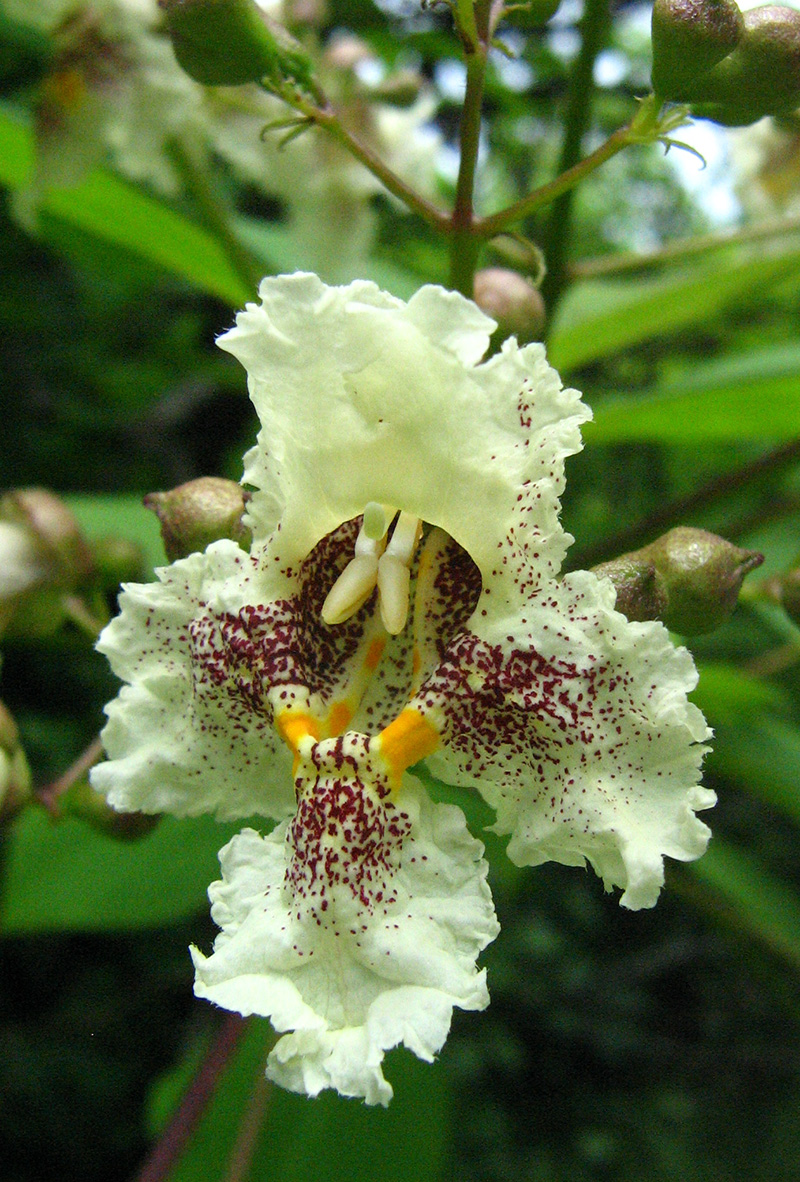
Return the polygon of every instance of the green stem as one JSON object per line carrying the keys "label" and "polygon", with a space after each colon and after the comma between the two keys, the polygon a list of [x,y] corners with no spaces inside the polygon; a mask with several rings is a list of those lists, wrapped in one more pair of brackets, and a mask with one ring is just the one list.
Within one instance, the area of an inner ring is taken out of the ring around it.
{"label": "green stem", "polygon": [[374,152],[343,125],[336,110],[320,95],[321,105],[316,105],[299,93],[287,90],[279,95],[287,104],[333,136],[343,147],[383,184],[385,188],[436,230],[443,233],[449,231],[449,219],[447,214],[420,195],[387,166]]}
{"label": "green stem", "polygon": [[170,155],[193,200],[204,225],[214,235],[224,248],[231,266],[249,292],[256,293],[264,271],[263,265],[244,246],[231,227],[228,208],[222,203],[210,183],[208,171],[202,164],[192,146],[183,140],[173,139],[167,144]]}
{"label": "green stem", "polygon": [[[494,237],[512,225],[565,194],[604,163],[634,142],[639,141],[631,135],[634,126],[633,122],[617,131],[595,151],[557,177],[554,181],[540,187],[507,208],[476,222],[476,231],[483,239]],[[550,266],[550,256],[548,256],[548,269]]]}
{"label": "green stem", "polygon": [[466,66],[466,85],[460,125],[460,157],[454,207],[451,220],[450,261],[450,285],[454,289],[471,298],[481,238],[475,233],[474,200],[474,187],[480,139],[481,118],[490,36],[490,6],[487,0],[479,0],[473,9],[472,0],[459,0],[455,13],[457,26],[464,50]]}
{"label": "green stem", "polygon": [[[558,173],[568,173],[579,161],[583,137],[589,124],[594,86],[593,75],[596,58],[606,41],[610,24],[609,0],[586,0],[586,7],[579,25],[581,36],[581,48],[570,75],[568,105],[565,121],[565,128]],[[542,293],[548,308],[554,307],[565,281],[566,262],[570,232],[573,194],[571,186],[559,194],[550,214],[543,244],[548,264],[548,272],[542,287]]]}
{"label": "green stem", "polygon": [[675,242],[647,254],[625,253],[580,261],[568,266],[569,278],[580,279],[610,276],[653,268],[732,246],[800,231],[800,215],[769,220],[737,230],[729,230],[697,236],[687,240]]}

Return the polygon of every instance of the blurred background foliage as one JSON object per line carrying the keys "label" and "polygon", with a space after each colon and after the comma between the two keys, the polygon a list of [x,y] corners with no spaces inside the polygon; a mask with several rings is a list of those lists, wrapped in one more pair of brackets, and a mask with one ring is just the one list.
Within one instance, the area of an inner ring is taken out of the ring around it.
{"label": "blurred background foliage", "polygon": [[[800,558],[800,226],[790,184],[776,197],[763,151],[760,174],[741,165],[741,132],[711,134],[706,123],[685,132],[709,157],[709,168],[658,147],[629,149],[589,179],[575,195],[558,286],[550,286],[547,338],[550,359],[596,411],[583,453],[569,461],[564,520],[576,539],[569,565],[594,564],[650,540],[676,523],[706,527],[767,556],[735,615],[720,630],[691,642],[702,676],[695,697],[717,732],[705,779],[719,794],[711,848],[698,864],[668,867],[667,889],[654,912],[624,913],[591,874],[552,866],[519,872],[488,835],[501,937],[485,954],[493,1003],[485,1015],[456,1014],[453,1035],[434,1068],[394,1051],[395,1100],[385,1113],[327,1094],[313,1103],[266,1087],[261,1078],[270,1027],[240,1023],[192,1000],[188,945],[214,939],[204,895],[232,826],[167,818],[137,840],[122,841],[74,814],[54,819],[34,803],[2,831],[0,1006],[0,1170],[4,1182],[75,1176],[91,1182],[133,1178],[208,1054],[227,1063],[188,1149],[167,1175],[172,1182],[314,1182],[381,1177],[386,1182],[523,1179],[539,1182],[795,1180],[800,1158],[800,631],[759,589]],[[149,568],[163,560],[156,520],[141,507],[141,495],[208,473],[236,478],[255,429],[241,371],[213,345],[250,292],[191,195],[168,198],[102,168],[44,198],[35,230],[20,221],[13,195],[29,178],[33,145],[28,109],[37,82],[18,43],[2,54],[0,317],[5,387],[0,468],[4,487],[46,486],[64,495],[90,538],[121,534],[141,544]],[[648,7],[617,4],[604,23],[589,86],[576,99],[568,79],[581,45],[580,4],[566,0],[544,30],[524,8],[511,16],[488,81],[479,205],[487,213],[555,175],[566,110],[581,105],[589,149],[629,118],[649,79]],[[38,789],[59,777],[96,736],[114,679],[69,622],[45,640],[5,640],[0,693],[18,724]],[[438,200],[451,199],[461,65],[447,10],[330,0],[316,27],[323,43],[341,29],[358,34],[385,65],[413,67],[432,89],[442,139]],[[448,276],[445,249],[421,222],[374,194],[375,239],[362,270],[400,296]],[[215,180],[264,273],[294,268],[300,251],[284,209],[220,165]],[[558,229],[547,209],[523,228],[546,252]],[[783,131],[784,169],[799,175],[797,133]],[[487,250],[485,261],[507,263],[519,245],[508,239]],[[473,802],[474,827],[490,821]]]}

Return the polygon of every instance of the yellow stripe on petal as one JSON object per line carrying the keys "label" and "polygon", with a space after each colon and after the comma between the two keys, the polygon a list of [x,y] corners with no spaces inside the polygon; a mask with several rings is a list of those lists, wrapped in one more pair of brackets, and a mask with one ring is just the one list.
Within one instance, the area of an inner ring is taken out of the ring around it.
{"label": "yellow stripe on petal", "polygon": [[438,748],[440,741],[439,732],[433,724],[416,709],[407,708],[379,734],[378,740],[380,752],[392,774],[398,781],[408,767],[434,752]]}
{"label": "yellow stripe on petal", "polygon": [[299,746],[305,738],[310,737],[316,742],[320,737],[318,723],[313,717],[302,711],[285,710],[277,716],[276,721],[277,728],[282,737],[296,754],[299,754]]}

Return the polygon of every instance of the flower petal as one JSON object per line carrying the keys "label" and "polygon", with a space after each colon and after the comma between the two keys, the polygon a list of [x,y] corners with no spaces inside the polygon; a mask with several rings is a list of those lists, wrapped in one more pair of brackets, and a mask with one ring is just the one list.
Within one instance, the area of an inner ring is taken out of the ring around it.
{"label": "flower petal", "polygon": [[515,863],[533,865],[552,859],[572,866],[590,862],[608,887],[623,886],[622,904],[632,908],[653,906],[663,883],[663,856],[690,861],[704,852],[710,832],[694,813],[715,803],[714,792],[697,787],[704,740],[710,733],[700,712],[685,697],[697,682],[690,653],[672,646],[667,631],[659,623],[631,623],[613,609],[615,591],[607,581],[584,571],[547,586],[518,617],[483,622],[482,634],[465,633],[453,641],[443,662],[410,705],[435,715],[443,735],[443,748],[428,759],[430,768],[445,781],[477,787],[497,812],[497,831],[512,835],[507,852]]}
{"label": "flower petal", "polygon": [[575,391],[564,390],[538,344],[520,349],[512,339],[497,356],[480,365],[492,325],[469,300],[437,287],[422,288],[407,305],[364,281],[327,289],[315,276],[300,274],[263,280],[260,305],[250,304],[218,343],[239,358],[248,371],[250,394],[263,425],[258,447],[246,456],[245,481],[257,487],[248,512],[257,548],[264,545],[280,517],[281,527],[268,549],[268,560],[291,568],[342,522],[358,516],[370,501],[395,506],[442,528],[465,548],[482,572],[485,596],[498,605],[527,594],[545,573],[557,570],[570,540],[556,520],[565,457],[580,449],[579,424],[591,415]]}
{"label": "flower petal", "polygon": [[233,839],[220,854],[224,881],[211,885],[212,916],[223,928],[208,959],[194,949],[197,994],[241,1013],[270,1016],[277,1031],[294,1031],[280,1040],[269,1059],[268,1074],[284,1086],[313,1095],[327,1086],[374,1103],[387,1103],[392,1092],[380,1069],[385,1050],[402,1042],[421,1058],[432,1060],[447,1036],[453,1007],[481,1010],[488,1002],[484,971],[476,970],[475,959],[497,932],[480,844],[469,835],[459,808],[432,803],[416,780],[407,775],[399,792],[390,794],[365,736],[349,735],[316,745],[298,777],[300,804],[296,818],[263,839],[250,829]]}
{"label": "flower petal", "polygon": [[92,783],[119,810],[193,815],[214,810],[223,819],[259,814],[280,818],[293,811],[291,755],[276,733],[268,691],[282,676],[282,653],[264,642],[275,630],[275,619],[259,607],[252,562],[233,542],[223,541],[157,572],[159,583],[127,586],[121,598],[121,614],[106,627],[98,644],[118,676],[129,683],[105,709],[109,720],[101,735],[109,760],[92,771]]}

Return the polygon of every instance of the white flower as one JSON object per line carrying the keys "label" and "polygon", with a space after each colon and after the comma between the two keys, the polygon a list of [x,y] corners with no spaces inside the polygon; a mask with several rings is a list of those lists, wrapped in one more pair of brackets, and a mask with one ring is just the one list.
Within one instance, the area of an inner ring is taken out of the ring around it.
{"label": "white flower", "polygon": [[477,971],[474,958],[498,932],[485,875],[481,844],[468,835],[460,809],[431,802],[411,775],[394,792],[365,736],[347,735],[316,744],[298,779],[298,813],[263,839],[250,828],[234,839],[221,853],[224,881],[211,886],[212,916],[223,929],[209,960],[195,950],[196,993],[230,1009],[270,1016],[277,1031],[294,1031],[280,1039],[270,1056],[268,1072],[280,1084],[313,1096],[326,1086],[373,1103],[387,1103],[393,1094],[380,1069],[384,1051],[400,1043],[430,1062],[446,1040],[453,1006],[481,1010],[488,1002],[484,971]]}
{"label": "white flower", "polygon": [[479,845],[467,835],[459,809],[432,804],[408,769],[424,758],[443,780],[478,789],[494,808],[515,862],[590,862],[629,907],[652,906],[663,881],[663,857],[699,857],[709,834],[694,812],[713,803],[713,794],[697,787],[706,723],[685,698],[696,677],[688,652],[674,649],[661,624],[631,624],[615,610],[612,584],[586,573],[555,579],[570,540],[557,521],[565,458],[578,450],[587,409],[546,363],[543,347],[507,341],[500,354],[482,362],[493,323],[460,295],[424,287],[406,304],[364,282],[329,289],[311,274],[264,280],[259,305],[249,305],[220,344],[243,362],[263,430],[245,460],[251,552],[222,541],[160,572],[157,586],[129,588],[100,645],[127,686],[110,706],[104,738],[110,761],[95,770],[93,781],[118,808],[189,813],[212,808],[225,817],[264,814],[281,822],[266,839],[247,830],[223,852],[223,880],[211,892],[221,933],[209,959],[196,952],[197,992],[239,1012],[267,1014],[282,1034],[268,1066],[277,1081],[312,1094],[327,1086],[380,1103],[391,1094],[379,1068],[385,1050],[399,1042],[430,1059],[446,1036],[452,1007],[481,1008],[486,986],[474,961],[496,931]]}

